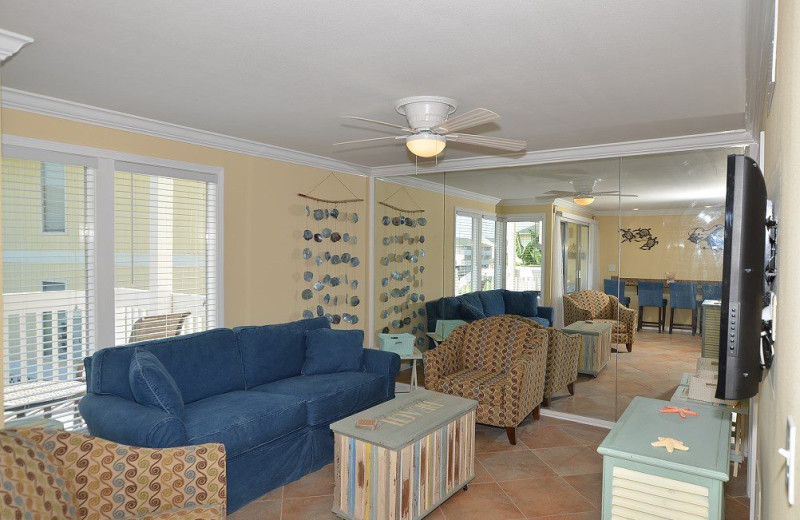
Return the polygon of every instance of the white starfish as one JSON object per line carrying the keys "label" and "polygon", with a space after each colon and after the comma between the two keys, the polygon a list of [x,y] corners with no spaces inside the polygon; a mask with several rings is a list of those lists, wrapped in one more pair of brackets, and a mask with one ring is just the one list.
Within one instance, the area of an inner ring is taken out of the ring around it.
{"label": "white starfish", "polygon": [[688,451],[689,447],[685,446],[682,441],[677,440],[672,438],[662,437],[658,437],[658,441],[650,443],[654,447],[662,447],[666,448],[667,452],[672,453],[676,449],[683,451]]}

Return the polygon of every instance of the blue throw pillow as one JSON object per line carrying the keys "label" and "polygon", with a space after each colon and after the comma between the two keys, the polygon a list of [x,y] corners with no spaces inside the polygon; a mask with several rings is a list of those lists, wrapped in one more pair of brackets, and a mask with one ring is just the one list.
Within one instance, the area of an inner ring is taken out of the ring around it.
{"label": "blue throw pillow", "polygon": [[533,317],[538,316],[538,291],[518,291],[504,290],[503,295],[506,308],[505,313],[515,315],[526,317]]}
{"label": "blue throw pillow", "polygon": [[360,330],[338,330],[322,328],[306,331],[305,336],[306,349],[305,360],[301,373],[305,375],[316,375],[342,372],[363,371],[363,352],[364,332]]}
{"label": "blue throw pillow", "polygon": [[465,321],[470,322],[486,318],[483,312],[475,307],[467,303],[461,303],[460,308],[460,315],[461,319]]}
{"label": "blue throw pillow", "polygon": [[129,382],[131,390],[136,402],[148,406],[161,409],[173,415],[182,416],[184,409],[184,402],[181,392],[174,379],[155,355],[148,351],[140,348],[135,348],[129,367]]}

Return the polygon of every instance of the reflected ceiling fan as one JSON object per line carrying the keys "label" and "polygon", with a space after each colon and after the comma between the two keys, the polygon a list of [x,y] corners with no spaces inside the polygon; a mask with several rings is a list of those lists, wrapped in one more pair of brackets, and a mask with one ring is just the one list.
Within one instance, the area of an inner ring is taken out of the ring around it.
{"label": "reflected ceiling fan", "polygon": [[582,206],[586,206],[592,204],[596,197],[638,197],[637,195],[625,194],[621,194],[618,190],[606,191],[595,191],[597,184],[603,179],[583,180],[576,179],[569,181],[574,187],[573,191],[551,190],[536,199],[543,200],[552,200],[556,198],[567,198],[571,197],[574,203]]}
{"label": "reflected ceiling fan", "polygon": [[407,118],[407,126],[355,116],[342,116],[348,119],[363,121],[397,128],[407,133],[403,135],[369,138],[335,143],[334,146],[385,140],[404,140],[408,149],[417,156],[427,158],[436,156],[444,150],[448,141],[514,152],[524,150],[527,146],[527,141],[470,134],[456,133],[460,130],[491,122],[500,118],[499,114],[484,108],[477,108],[454,117],[448,118],[457,110],[457,102],[450,98],[434,96],[415,96],[400,99],[395,104],[396,111]]}

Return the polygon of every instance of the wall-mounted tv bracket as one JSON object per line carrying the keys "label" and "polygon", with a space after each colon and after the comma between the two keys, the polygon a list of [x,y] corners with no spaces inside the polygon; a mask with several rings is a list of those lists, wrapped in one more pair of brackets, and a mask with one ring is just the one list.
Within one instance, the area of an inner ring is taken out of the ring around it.
{"label": "wall-mounted tv bracket", "polygon": [[765,286],[764,299],[764,305],[762,310],[761,355],[761,367],[766,370],[771,366],[774,354],[773,320],[775,311],[776,299],[773,289],[774,281],[776,277],[776,260],[777,224],[772,211],[772,203],[768,200],[766,222],[765,267],[764,282]]}

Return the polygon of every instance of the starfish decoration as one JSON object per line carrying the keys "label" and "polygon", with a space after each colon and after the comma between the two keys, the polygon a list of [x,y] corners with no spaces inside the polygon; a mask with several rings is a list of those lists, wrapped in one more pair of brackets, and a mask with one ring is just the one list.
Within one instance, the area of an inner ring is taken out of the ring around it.
{"label": "starfish decoration", "polygon": [[688,451],[689,447],[685,446],[682,441],[677,440],[672,438],[662,437],[658,437],[658,441],[650,443],[654,447],[665,447],[668,453],[673,453],[674,450],[677,449],[681,451]]}
{"label": "starfish decoration", "polygon": [[682,418],[686,418],[687,415],[698,416],[699,414],[687,408],[680,408],[673,406],[668,405],[660,410],[660,413],[665,414],[678,414]]}

